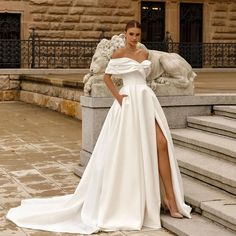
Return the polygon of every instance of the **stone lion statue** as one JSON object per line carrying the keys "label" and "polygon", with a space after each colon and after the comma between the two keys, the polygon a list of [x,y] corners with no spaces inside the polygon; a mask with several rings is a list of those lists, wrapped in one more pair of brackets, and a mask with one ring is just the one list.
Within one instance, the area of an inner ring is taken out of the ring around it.
{"label": "stone lion statue", "polygon": [[[149,51],[149,59],[152,63],[151,64],[151,71],[147,79],[148,84],[158,95],[161,90],[159,89],[164,87],[170,90],[170,88],[177,90],[180,89],[180,94],[184,94],[184,90],[188,89],[194,83],[192,83],[196,75],[192,70],[191,65],[183,58],[179,55],[175,53],[171,53],[154,50],[149,50],[142,44],[138,42],[138,47],[142,47]],[[83,79],[84,85],[84,91],[85,95],[89,96],[100,97],[104,97],[109,96],[109,93],[104,85],[103,78],[105,69],[114,51],[121,47],[124,47],[125,43],[125,39],[124,34],[112,36],[111,40],[103,39],[100,41],[92,58],[92,60],[89,73],[85,75]],[[118,77],[113,76],[112,78],[114,82],[117,86],[121,86],[122,82]]]}

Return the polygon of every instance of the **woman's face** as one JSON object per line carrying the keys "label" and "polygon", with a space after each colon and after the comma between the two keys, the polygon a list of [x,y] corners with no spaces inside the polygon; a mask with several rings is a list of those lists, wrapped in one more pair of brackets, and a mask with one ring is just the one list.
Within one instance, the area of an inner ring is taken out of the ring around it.
{"label": "woman's face", "polygon": [[129,28],[126,32],[125,30],[126,42],[126,43],[133,47],[136,46],[139,41],[141,33],[141,29],[136,27],[131,27],[133,28]]}

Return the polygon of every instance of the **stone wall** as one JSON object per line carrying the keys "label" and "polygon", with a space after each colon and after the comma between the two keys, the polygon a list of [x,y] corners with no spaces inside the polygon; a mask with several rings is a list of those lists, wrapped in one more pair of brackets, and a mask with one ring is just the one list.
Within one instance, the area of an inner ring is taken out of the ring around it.
{"label": "stone wall", "polygon": [[[109,37],[115,34],[121,33],[124,29],[125,24],[132,19],[137,18],[136,11],[138,0],[121,0],[117,1],[111,0],[39,0],[31,0],[27,1],[27,6],[25,6],[26,1],[8,1],[1,0],[0,3],[3,7],[4,11],[17,12],[17,8],[20,8],[20,5],[25,5],[18,11],[24,15],[26,11],[30,13],[27,17],[23,17],[22,21],[27,22],[28,32],[30,28],[34,27],[39,34],[41,38],[66,39],[98,39],[102,36]],[[16,8],[14,6],[15,2],[19,2]]]}
{"label": "stone wall", "polygon": [[18,100],[19,98],[19,90],[20,86],[19,75],[0,75],[0,101],[11,101]]}
{"label": "stone wall", "polygon": [[6,75],[2,74],[4,75],[0,75],[0,101],[22,101],[28,103],[34,104],[39,106],[48,108],[55,111],[71,116],[77,119],[82,119],[80,100],[80,96],[83,95],[83,84],[82,79],[84,74],[52,75]]}
{"label": "stone wall", "polygon": [[211,31],[210,40],[212,42],[229,42],[233,41],[236,42],[236,2],[234,1],[210,1],[209,5],[210,7],[210,27]]}
{"label": "stone wall", "polygon": [[135,11],[133,7],[133,0],[121,0],[117,1],[107,0],[56,0],[58,1],[50,0],[31,0],[30,5],[33,24],[32,22],[30,26],[38,30],[41,37],[52,38],[91,39],[96,39],[100,37],[103,31],[105,31],[105,37],[109,37],[114,34],[119,33],[124,29],[124,24],[131,19],[135,18]]}
{"label": "stone wall", "polygon": [[50,78],[50,76],[21,76],[21,80],[20,101],[37,105],[43,107],[45,107],[58,112],[74,117],[74,118],[81,119],[81,115],[80,96],[83,95],[83,83],[77,80],[73,80],[60,78],[61,79],[55,78]]}
{"label": "stone wall", "polygon": [[170,32],[173,40],[178,43],[180,37],[179,32],[180,32],[179,28],[180,14],[179,16],[180,6],[180,2],[189,3],[203,3],[203,42],[236,42],[236,0],[229,0],[225,1],[219,0],[195,0],[197,1],[189,0],[166,0],[166,9],[165,7],[166,13],[166,30]]}
{"label": "stone wall", "polygon": [[[1,12],[22,13],[22,39],[28,38],[30,30],[33,26],[39,34],[41,38],[54,39],[81,39],[92,40],[104,37],[110,37],[115,34],[123,32],[125,24],[132,19],[140,20],[141,0],[135,0],[55,0],[30,0],[26,1],[20,0],[0,0]],[[166,0],[166,31],[170,31],[173,39],[176,43],[179,39],[179,6],[181,2],[200,3],[204,3],[203,22],[203,30],[204,42],[236,42],[236,4],[235,0],[229,0],[225,1],[219,0]]]}

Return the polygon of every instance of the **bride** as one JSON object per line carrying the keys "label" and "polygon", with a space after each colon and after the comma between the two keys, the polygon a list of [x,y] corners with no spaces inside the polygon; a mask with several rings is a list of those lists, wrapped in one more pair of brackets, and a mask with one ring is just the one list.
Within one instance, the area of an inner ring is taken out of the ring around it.
{"label": "bride", "polygon": [[[180,218],[186,217],[190,218],[191,207],[185,204],[182,181],[178,165],[174,155],[174,148],[169,128],[163,111],[154,93],[146,84],[146,78],[150,71],[150,63],[147,50],[136,48],[141,32],[141,25],[136,21],[129,21],[125,27],[126,46],[114,52],[105,72],[104,81],[115,98],[114,102],[108,113],[88,164],[78,186],[73,194],[42,199],[27,199],[22,201],[20,206],[10,209],[6,217],[17,225],[21,227],[60,232],[91,234],[100,231],[131,230],[139,230],[144,226],[156,229],[161,228],[160,213],[161,203],[168,209],[171,217]],[[111,75],[119,75],[123,81],[123,88],[118,92],[111,79]]]}

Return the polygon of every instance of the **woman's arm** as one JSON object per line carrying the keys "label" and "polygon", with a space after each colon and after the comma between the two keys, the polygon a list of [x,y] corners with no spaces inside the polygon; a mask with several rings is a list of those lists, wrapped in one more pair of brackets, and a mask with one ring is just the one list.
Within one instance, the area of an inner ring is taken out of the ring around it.
{"label": "woman's arm", "polygon": [[111,75],[109,74],[105,74],[104,77],[104,81],[106,85],[111,92],[114,97],[116,98],[120,105],[122,105],[123,96],[124,97],[128,95],[120,95],[118,91],[111,78]]}
{"label": "woman's arm", "polygon": [[[104,81],[109,90],[111,91],[112,95],[116,98],[120,105],[122,105],[123,96],[124,97],[128,96],[127,95],[119,94],[119,93],[111,78],[111,75],[109,74],[105,74],[104,77]],[[112,57],[112,59],[116,58],[120,58],[123,57],[124,51],[124,49],[122,48],[118,49],[117,51],[113,52],[111,59]]]}

